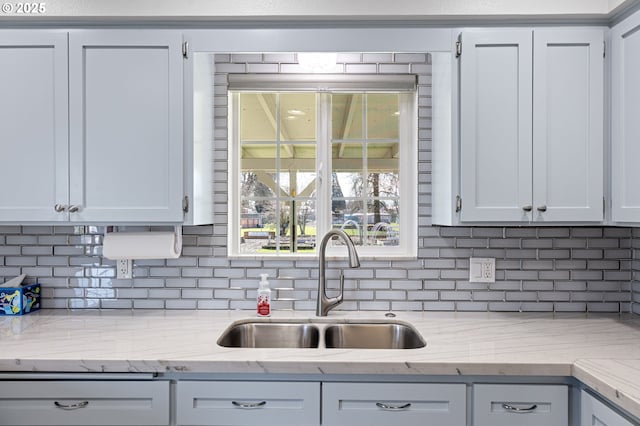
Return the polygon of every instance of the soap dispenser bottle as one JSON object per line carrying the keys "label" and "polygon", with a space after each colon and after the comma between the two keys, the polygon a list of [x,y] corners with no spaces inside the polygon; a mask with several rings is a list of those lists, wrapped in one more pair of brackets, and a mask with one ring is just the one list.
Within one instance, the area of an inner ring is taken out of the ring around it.
{"label": "soap dispenser bottle", "polygon": [[271,315],[271,291],[269,287],[269,283],[267,280],[268,274],[260,274],[261,280],[260,279],[257,295],[257,312],[258,316],[267,317]]}

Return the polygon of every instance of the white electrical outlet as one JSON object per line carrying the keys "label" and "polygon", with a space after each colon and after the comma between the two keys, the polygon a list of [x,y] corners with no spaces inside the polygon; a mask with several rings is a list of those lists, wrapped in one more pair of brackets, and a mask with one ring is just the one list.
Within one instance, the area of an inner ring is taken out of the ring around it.
{"label": "white electrical outlet", "polygon": [[117,275],[117,279],[132,279],[132,259],[119,259],[116,261]]}
{"label": "white electrical outlet", "polygon": [[481,283],[491,283],[495,282],[495,258],[470,258],[469,279],[470,282]]}

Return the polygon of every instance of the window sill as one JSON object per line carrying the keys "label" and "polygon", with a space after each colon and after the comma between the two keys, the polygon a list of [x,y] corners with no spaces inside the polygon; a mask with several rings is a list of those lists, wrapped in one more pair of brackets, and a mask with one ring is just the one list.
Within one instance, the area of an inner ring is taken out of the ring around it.
{"label": "window sill", "polygon": [[[319,255],[315,252],[314,254],[304,255],[298,255],[294,256],[290,255],[275,255],[271,256],[267,255],[257,255],[253,254],[243,255],[235,254],[226,256],[230,260],[239,260],[278,261],[296,261],[319,260]],[[418,259],[417,255],[402,255],[392,256],[366,255],[359,255],[360,261],[409,261]],[[346,260],[349,256],[338,254],[326,254],[326,260]]]}

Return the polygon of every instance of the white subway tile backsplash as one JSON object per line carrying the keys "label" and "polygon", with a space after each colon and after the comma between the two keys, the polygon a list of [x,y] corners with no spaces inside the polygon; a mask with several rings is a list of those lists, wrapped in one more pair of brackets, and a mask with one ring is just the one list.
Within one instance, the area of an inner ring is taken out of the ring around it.
{"label": "white subway tile backsplash", "polygon": [[120,286],[126,286],[126,284],[132,285],[130,281],[132,281],[133,287],[142,288],[160,288],[165,286],[165,280],[161,279],[141,278],[136,278],[132,280],[112,280],[111,282],[114,287],[120,287],[119,283],[124,284]]}
{"label": "white subway tile backsplash", "polygon": [[198,301],[194,300],[171,299],[165,301],[165,309],[176,309],[189,310],[193,310],[197,308],[197,302]]}
{"label": "white subway tile backsplash", "polygon": [[[15,249],[23,255],[30,256],[28,255],[47,256],[53,255],[53,248],[49,246],[24,246],[20,247],[0,246],[0,256],[6,253],[2,253],[2,249],[6,248],[10,248]],[[0,239],[0,244],[4,244],[4,240]]]}
{"label": "white subway tile backsplash", "polygon": [[571,271],[571,280],[603,280],[603,271],[595,270],[586,270],[582,271],[578,270]]}
{"label": "white subway tile backsplash", "polygon": [[377,70],[377,64],[345,64],[345,72],[352,74],[375,74]]}
{"label": "white subway tile backsplash", "polygon": [[339,310],[351,310],[374,311],[387,311],[391,310],[391,301],[368,301],[366,302],[359,302],[357,305],[353,304],[344,304],[339,306]]}
{"label": "white subway tile backsplash", "polygon": [[554,287],[553,281],[547,281],[540,280],[536,281],[523,281],[521,286],[523,291],[552,291]]}
{"label": "white subway tile backsplash", "polygon": [[156,299],[179,299],[181,295],[181,289],[149,289],[149,298]]}
{"label": "white subway tile backsplash", "polygon": [[117,290],[117,297],[120,299],[145,299],[149,297],[149,294],[152,290],[140,288],[122,288]]}
{"label": "white subway tile backsplash", "polygon": [[[456,302],[455,305],[457,311],[472,311],[470,312],[479,311],[488,311],[489,307],[488,303],[484,302]],[[517,306],[511,311],[517,311],[518,307]]]}
{"label": "white subway tile backsplash", "polygon": [[587,262],[584,260],[555,260],[555,266],[556,270],[563,270],[561,269],[573,270],[586,269]]}
{"label": "white subway tile backsplash", "polygon": [[393,53],[362,53],[362,63],[392,63],[393,61]]}
{"label": "white subway tile backsplash", "polygon": [[263,61],[262,54],[260,53],[250,53],[248,54],[232,54],[230,60],[230,62],[239,63],[244,62],[255,63],[259,63]]}
{"label": "white subway tile backsplash", "polygon": [[68,309],[100,309],[100,299],[77,298],[68,299]]}
{"label": "white subway tile backsplash", "polygon": [[[410,72],[410,65],[398,64],[386,64],[380,63],[378,66],[378,72],[382,74],[405,74]],[[418,95],[425,95],[430,94],[426,90],[426,88],[418,87]],[[420,90],[424,88],[425,90]]]}
{"label": "white subway tile backsplash", "polygon": [[101,309],[133,309],[133,301],[125,299],[119,300],[121,299],[102,299],[100,305]]}
{"label": "white subway tile backsplash", "polygon": [[613,302],[614,303],[587,303],[587,312],[616,312],[621,310],[621,304]]}
{"label": "white subway tile backsplash", "polygon": [[423,305],[421,302],[405,301],[391,301],[391,311],[423,311]]}
{"label": "white subway tile backsplash", "polygon": [[421,53],[394,53],[394,62],[399,63],[405,63],[409,64],[414,63],[426,63],[427,59],[427,54]]}

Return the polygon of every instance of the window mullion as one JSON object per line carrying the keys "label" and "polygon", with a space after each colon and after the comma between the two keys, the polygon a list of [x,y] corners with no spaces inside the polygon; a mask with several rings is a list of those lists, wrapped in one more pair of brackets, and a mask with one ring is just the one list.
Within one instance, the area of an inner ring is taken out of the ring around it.
{"label": "window mullion", "polygon": [[369,246],[369,239],[368,220],[369,216],[368,197],[368,156],[367,152],[368,144],[368,125],[367,121],[368,117],[367,110],[367,104],[368,98],[367,94],[363,94],[362,109],[362,124],[363,128],[362,131],[363,139],[362,143],[363,169],[362,171],[363,175],[363,184],[360,203],[361,202],[363,207],[362,226],[363,237],[362,246]]}
{"label": "window mullion", "polygon": [[[237,93],[233,93],[231,99],[231,105],[228,110],[231,125],[229,126],[232,130],[231,139],[231,167],[229,171],[230,181],[230,188],[231,194],[240,194],[241,161],[242,150],[240,133],[239,129],[240,117],[239,108],[240,110],[240,95]],[[236,197],[229,197],[231,211],[229,216],[232,220],[231,225],[228,229],[232,230],[228,235],[228,243],[234,253],[239,253],[240,249],[239,245],[240,243],[239,238],[236,238],[237,232],[233,232],[240,229],[240,216],[242,196]]]}
{"label": "window mullion", "polygon": [[326,93],[320,93],[318,97],[319,106],[317,109],[317,139],[316,162],[318,188],[317,193],[317,211],[323,214],[316,214],[316,242],[317,244],[324,234],[330,229],[332,221],[331,213],[331,192],[330,192],[333,169],[331,159],[331,152],[332,148],[331,143],[331,95]]}
{"label": "window mullion", "polygon": [[276,127],[276,133],[275,137],[276,147],[275,175],[276,189],[275,193],[276,201],[276,236],[275,240],[276,244],[276,253],[281,254],[281,245],[280,230],[282,226],[281,221],[282,217],[281,208],[282,201],[280,193],[281,193],[281,157],[280,153],[281,147],[281,137],[280,102],[280,93],[276,93],[275,113]]}

